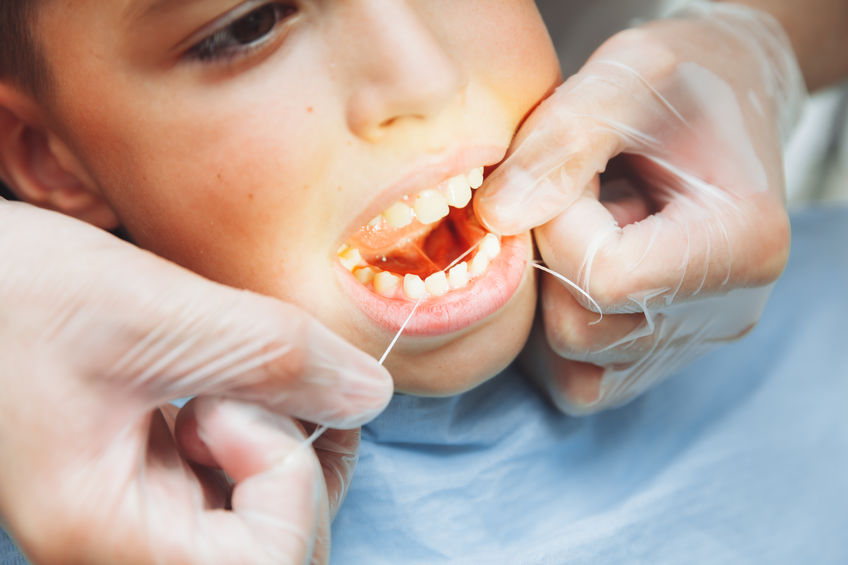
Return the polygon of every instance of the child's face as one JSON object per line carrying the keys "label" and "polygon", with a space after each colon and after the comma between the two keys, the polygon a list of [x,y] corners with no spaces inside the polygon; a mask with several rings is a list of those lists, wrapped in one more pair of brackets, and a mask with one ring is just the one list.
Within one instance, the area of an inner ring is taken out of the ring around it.
{"label": "child's face", "polygon": [[[286,2],[223,0],[78,0],[44,3],[38,33],[55,77],[55,95],[48,104],[49,121],[70,149],[81,176],[104,195],[138,244],[215,280],[295,302],[371,355],[380,356],[422,293],[426,296],[387,362],[400,392],[444,394],[462,391],[489,377],[513,359],[524,343],[536,306],[529,235],[503,239],[499,254],[491,241],[476,249],[458,268],[420,284],[484,235],[466,206],[468,183],[447,180],[501,160],[521,119],[559,82],[559,65],[532,0],[309,0]],[[455,205],[443,221],[446,197]]]}

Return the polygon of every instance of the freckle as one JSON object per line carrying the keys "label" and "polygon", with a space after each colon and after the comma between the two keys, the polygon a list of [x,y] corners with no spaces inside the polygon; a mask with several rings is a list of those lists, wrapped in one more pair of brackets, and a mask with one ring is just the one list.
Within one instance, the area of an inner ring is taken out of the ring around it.
{"label": "freckle", "polygon": [[248,195],[248,199],[252,201],[253,199],[254,201],[254,195],[253,193],[249,193]]}
{"label": "freckle", "polygon": [[314,107],[310,106],[306,108],[308,113],[312,113],[313,112],[313,108]]}
{"label": "freckle", "polygon": [[342,186],[338,186],[337,188],[337,192],[342,192],[343,189]]}

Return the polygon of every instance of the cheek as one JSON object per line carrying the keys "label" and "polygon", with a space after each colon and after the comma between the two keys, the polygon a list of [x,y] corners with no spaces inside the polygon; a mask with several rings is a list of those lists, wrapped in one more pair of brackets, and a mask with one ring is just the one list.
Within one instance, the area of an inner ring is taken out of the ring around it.
{"label": "cheek", "polygon": [[489,84],[509,106],[524,115],[561,82],[561,74],[556,53],[546,28],[533,2],[518,1],[498,2],[496,9],[492,8],[493,2],[481,1],[469,3],[469,20],[477,20],[476,25],[466,25],[464,48],[475,62],[477,74],[486,78]]}
{"label": "cheek", "polygon": [[[127,107],[104,108],[97,121],[80,131],[97,132],[79,142],[87,151],[98,181],[137,244],[220,282],[261,291],[269,289],[255,288],[264,281],[284,278],[292,265],[307,265],[311,246],[294,242],[321,242],[322,226],[327,226],[330,207],[323,197],[327,192],[313,189],[315,178],[306,178],[305,172],[323,169],[331,149],[318,141],[329,136],[326,124],[305,106],[281,108],[279,101],[255,102],[250,106],[223,102],[215,107],[174,107],[161,113],[156,106],[136,109],[145,121],[120,120]],[[220,111],[235,107],[244,111]]]}

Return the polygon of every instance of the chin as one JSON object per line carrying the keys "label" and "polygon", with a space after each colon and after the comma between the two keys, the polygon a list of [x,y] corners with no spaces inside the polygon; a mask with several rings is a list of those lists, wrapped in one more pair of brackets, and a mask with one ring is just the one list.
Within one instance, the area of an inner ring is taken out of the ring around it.
{"label": "chin", "polygon": [[481,384],[505,369],[518,355],[523,348],[532,327],[536,304],[535,273],[528,267],[517,290],[502,308],[466,331],[454,336],[401,339],[386,360],[385,365],[392,374],[397,392],[421,396],[439,397],[460,394]]}

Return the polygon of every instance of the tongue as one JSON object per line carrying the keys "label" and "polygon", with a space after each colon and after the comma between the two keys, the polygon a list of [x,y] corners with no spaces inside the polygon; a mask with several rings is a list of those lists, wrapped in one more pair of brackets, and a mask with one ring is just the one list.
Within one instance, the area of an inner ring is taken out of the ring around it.
{"label": "tongue", "polygon": [[444,269],[485,235],[485,230],[477,223],[470,206],[465,209],[452,209],[448,217],[437,223],[424,225],[417,221],[403,228],[396,228],[365,226],[348,243],[358,249],[366,262],[383,270],[399,274],[416,274],[424,278],[433,273]]}
{"label": "tongue", "polygon": [[438,226],[434,223],[427,225],[420,223],[416,218],[408,226],[401,228],[393,228],[384,223],[378,226],[366,225],[353,235],[348,243],[352,247],[356,247],[365,258],[377,256],[389,255],[413,242],[421,241]]}

